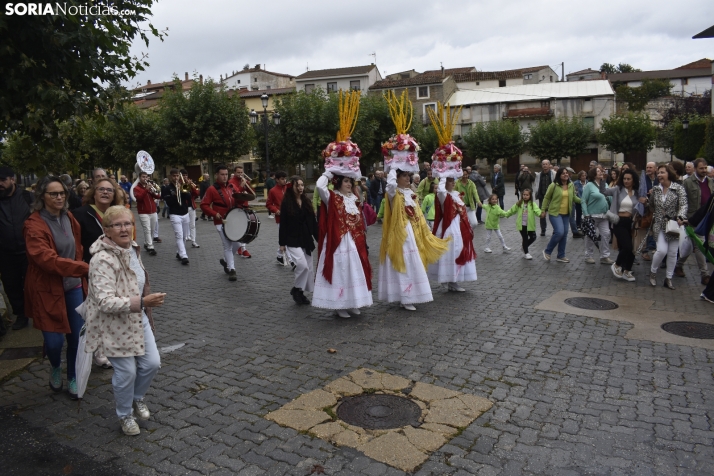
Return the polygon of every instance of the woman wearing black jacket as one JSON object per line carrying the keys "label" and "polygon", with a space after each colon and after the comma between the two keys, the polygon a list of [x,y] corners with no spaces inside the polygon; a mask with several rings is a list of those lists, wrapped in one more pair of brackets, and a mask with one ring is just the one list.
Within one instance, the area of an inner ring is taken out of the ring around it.
{"label": "woman wearing black jacket", "polygon": [[[704,220],[706,220],[705,228],[707,232],[704,236],[705,240],[704,242],[710,253],[714,253],[714,237],[712,232],[714,231],[714,195],[712,195],[704,206],[700,207],[688,221],[691,227],[695,228]],[[714,272],[713,272],[706,287],[700,296],[701,299],[714,304]]]}
{"label": "woman wearing black jacket", "polygon": [[311,202],[304,193],[304,182],[299,176],[292,176],[282,201],[280,210],[279,241],[280,249],[283,254],[288,253],[291,261],[295,264],[294,271],[294,286],[291,291],[294,301],[299,304],[311,304],[304,294],[304,291],[313,292],[315,280],[312,259],[312,253],[315,249],[314,240],[318,240],[318,230],[316,216]]}

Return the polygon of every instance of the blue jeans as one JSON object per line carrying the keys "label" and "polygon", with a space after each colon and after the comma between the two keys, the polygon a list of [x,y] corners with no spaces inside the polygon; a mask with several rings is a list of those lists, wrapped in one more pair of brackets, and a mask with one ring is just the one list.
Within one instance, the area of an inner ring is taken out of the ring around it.
{"label": "blue jeans", "polygon": [[578,232],[575,214],[575,207],[573,207],[569,218],[570,227],[573,234],[577,233]]}
{"label": "blue jeans", "polygon": [[551,225],[553,228],[553,234],[545,250],[546,254],[551,255],[557,244],[558,250],[557,258],[561,258],[565,257],[565,253],[568,233],[568,229],[570,218],[570,214],[557,215],[559,216],[548,215]]}
{"label": "blue jeans", "polygon": [[65,292],[65,302],[69,325],[71,330],[70,334],[65,334],[54,332],[42,331],[44,338],[45,349],[49,360],[52,366],[56,368],[61,366],[61,353],[66,335],[67,346],[66,356],[67,362],[67,378],[70,380],[76,377],[75,367],[77,351],[79,339],[79,334],[84,323],[83,319],[75,310],[83,301],[83,292],[81,287],[79,287]]}
{"label": "blue jeans", "polygon": [[144,332],[145,352],[143,356],[115,357],[107,356],[114,369],[112,381],[116,407],[117,417],[122,418],[132,414],[132,407],[133,401],[142,401],[152,381],[160,367],[160,357],[148,319],[144,314],[142,323]]}

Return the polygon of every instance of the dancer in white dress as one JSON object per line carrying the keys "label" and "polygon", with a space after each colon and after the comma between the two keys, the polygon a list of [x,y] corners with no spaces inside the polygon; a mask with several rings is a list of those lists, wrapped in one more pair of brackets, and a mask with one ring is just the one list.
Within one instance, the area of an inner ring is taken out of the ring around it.
{"label": "dancer in white dress", "polygon": [[473,281],[477,279],[475,262],[476,256],[473,245],[473,232],[469,223],[465,205],[459,193],[454,191],[455,180],[464,177],[461,165],[463,155],[460,149],[452,141],[454,125],[458,119],[460,109],[454,110],[437,102],[436,111],[429,109],[428,113],[439,140],[439,146],[432,156],[432,174],[439,178],[433,231],[436,236],[442,238],[451,238],[448,251],[435,264],[430,265],[428,274],[430,279],[447,284],[448,291],[464,292],[465,290],[457,282]]}
{"label": "dancer in white dress", "polygon": [[388,172],[381,245],[380,250],[379,283],[378,298],[388,302],[400,302],[401,307],[412,311],[416,310],[414,304],[433,301],[433,297],[426,271],[428,265],[437,262],[439,258],[448,248],[448,242],[434,236],[428,226],[419,205],[417,196],[410,187],[411,174],[418,172],[418,144],[407,132],[411,124],[413,109],[405,89],[399,99],[391,90],[387,95],[391,117],[398,132],[382,145],[385,168]]}
{"label": "dancer in white dress", "polygon": [[[373,301],[371,291],[372,272],[367,252],[366,231],[360,200],[353,192],[355,178],[362,176],[359,165],[360,149],[349,137],[355,126],[359,109],[360,94],[357,90],[344,94],[339,91],[339,109],[340,127],[336,141],[329,144],[322,154],[325,159],[325,172],[317,181],[316,190],[321,200],[319,213],[318,266],[313,295],[312,305],[319,308],[334,309],[340,317],[350,318],[348,310],[354,314],[360,314],[359,308],[371,305]],[[329,191],[330,182],[334,189]]]}
{"label": "dancer in white dress", "polygon": [[438,186],[436,210],[434,225],[434,234],[441,238],[452,238],[449,243],[449,250],[441,256],[438,262],[429,266],[428,274],[429,279],[447,284],[448,291],[464,292],[465,288],[459,287],[458,282],[475,281],[477,277],[475,261],[476,255],[473,245],[473,232],[467,218],[465,205],[461,198],[459,193],[454,191],[455,179],[450,177],[445,180],[441,180]]}

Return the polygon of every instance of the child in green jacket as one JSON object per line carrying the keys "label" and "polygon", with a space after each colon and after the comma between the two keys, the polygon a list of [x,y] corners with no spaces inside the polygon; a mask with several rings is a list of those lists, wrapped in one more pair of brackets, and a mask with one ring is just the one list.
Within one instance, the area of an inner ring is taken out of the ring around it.
{"label": "child in green jacket", "polygon": [[486,213],[485,227],[487,231],[486,244],[484,251],[487,253],[491,253],[490,245],[492,233],[495,232],[495,233],[501,242],[504,252],[510,251],[510,248],[507,246],[500,230],[500,226],[499,222],[500,218],[508,216],[504,210],[499,206],[498,195],[492,193],[489,198],[488,203],[483,205],[483,209]]}
{"label": "child in green jacket", "polygon": [[423,213],[430,229],[434,228],[433,227],[433,223],[435,218],[435,209],[434,205],[435,197],[435,191],[436,183],[432,182],[429,187],[428,192],[425,196],[422,202],[421,207]]}
{"label": "child in green jacket", "polygon": [[537,204],[532,199],[532,190],[528,188],[521,190],[522,194],[522,198],[506,212],[506,216],[516,215],[516,228],[520,233],[522,237],[522,246],[524,254],[524,258],[528,260],[533,259],[529,252],[529,246],[536,241],[536,217],[540,217],[541,211]]}

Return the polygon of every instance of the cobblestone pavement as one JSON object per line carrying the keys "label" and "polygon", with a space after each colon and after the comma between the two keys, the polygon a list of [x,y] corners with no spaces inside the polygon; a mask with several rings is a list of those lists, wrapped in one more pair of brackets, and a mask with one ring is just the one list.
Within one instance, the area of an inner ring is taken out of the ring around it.
{"label": "cobblestone pavement", "polygon": [[[292,272],[276,265],[277,225],[263,213],[259,240],[249,247],[254,258],[238,260],[239,282],[230,284],[218,263],[222,250],[212,222],[197,222],[200,250],[189,249],[190,267],[175,261],[168,220],[160,219],[162,243],[157,257],[144,256],[154,290],[168,292],[167,304],[155,314],[159,349],[185,343],[184,347],[162,354],[162,367],[146,398],[153,415],[138,437],[123,437],[114,412],[110,371],[95,369],[81,409],[64,394],[52,394],[47,387],[48,363],[38,361],[0,387],[0,402],[31,427],[45,428],[55,442],[100,462],[119,466],[127,474],[194,474],[283,475],[334,474],[395,475],[404,473],[368,458],[354,449],[337,447],[262,418],[291,400],[362,366],[490,399],[495,405],[429,458],[417,475],[578,474],[697,475],[712,474],[714,455],[712,360],[714,352],[698,348],[624,339],[631,323],[534,310],[536,304],[562,289],[655,300],[654,309],[712,316],[712,305],[696,300],[701,290],[693,260],[686,266],[687,278],[675,278],[676,292],[645,284],[646,265],[634,266],[638,282],[614,281],[608,266],[583,263],[583,240],[568,241],[569,264],[547,263],[539,256],[547,238],[539,237],[533,247],[534,261],[523,260],[512,218],[501,222],[511,253],[483,253],[484,228],[476,228],[478,282],[466,284],[466,294],[435,290],[435,300],[412,313],[378,302],[355,319],[338,319],[328,312],[296,305],[291,301]],[[381,228],[376,225],[369,230],[372,263],[376,270]],[[515,201],[511,190],[507,196],[507,207]]]}

